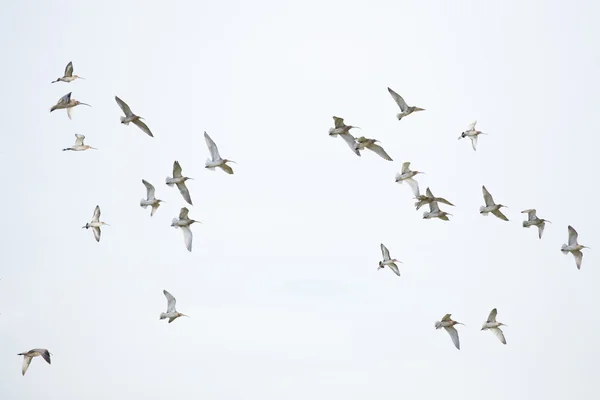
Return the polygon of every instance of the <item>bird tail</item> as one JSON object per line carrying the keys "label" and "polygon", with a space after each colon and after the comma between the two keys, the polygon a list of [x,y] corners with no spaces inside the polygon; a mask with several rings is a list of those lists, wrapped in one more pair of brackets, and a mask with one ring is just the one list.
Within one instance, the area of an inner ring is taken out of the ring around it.
{"label": "bird tail", "polygon": [[209,168],[210,170],[214,172],[215,170],[215,168],[210,166],[210,164],[212,160],[209,158],[207,158],[205,162],[205,168]]}
{"label": "bird tail", "polygon": [[523,221],[522,224],[522,226],[526,228],[529,227],[528,222],[529,221]]}
{"label": "bird tail", "polygon": [[57,109],[56,106],[57,105],[53,106],[50,108],[50,112],[52,112]]}
{"label": "bird tail", "polygon": [[486,209],[484,208],[486,207],[482,206],[480,208],[480,213],[486,216],[488,215],[488,212],[483,211]]}
{"label": "bird tail", "polygon": [[403,181],[399,180],[401,176],[401,174],[397,173],[395,176],[395,180],[396,182],[401,184],[402,182]]}
{"label": "bird tail", "polygon": [[166,317],[165,313],[161,313],[159,319],[160,320],[165,319]]}
{"label": "bird tail", "polygon": [[172,226],[176,227],[174,228],[179,228],[179,226],[175,224],[175,223],[179,221],[178,218],[173,218],[172,221]]}
{"label": "bird tail", "polygon": [[72,149],[69,148],[66,148],[62,149],[62,151],[67,151]]}
{"label": "bird tail", "polygon": [[171,187],[175,184],[172,182],[170,182],[170,178],[168,176],[166,179],[166,184]]}
{"label": "bird tail", "polygon": [[565,248],[569,247],[565,244],[563,244],[561,248],[561,252],[564,254],[568,254],[569,251]]}
{"label": "bird tail", "polygon": [[130,124],[129,123],[129,121],[125,122],[125,120],[128,118],[121,116],[120,118],[120,122],[126,125]]}
{"label": "bird tail", "polygon": [[145,205],[144,202],[145,199],[141,199],[140,202],[140,206],[145,209],[149,206],[147,205]]}

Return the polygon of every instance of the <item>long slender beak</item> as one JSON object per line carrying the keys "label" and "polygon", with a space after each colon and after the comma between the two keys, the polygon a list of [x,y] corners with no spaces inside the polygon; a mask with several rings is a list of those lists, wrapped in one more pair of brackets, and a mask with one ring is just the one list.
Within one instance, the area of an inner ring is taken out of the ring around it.
{"label": "long slender beak", "polygon": [[80,79],[84,79],[84,80],[86,79],[80,76],[77,77]]}
{"label": "long slender beak", "polygon": [[91,107],[92,107],[92,106],[86,103],[81,102],[78,104],[85,105]]}
{"label": "long slender beak", "polygon": [[227,162],[236,163],[237,164],[235,161],[231,160],[227,160]]}
{"label": "long slender beak", "polygon": [[108,226],[112,226],[110,224],[105,223],[102,225]]}
{"label": "long slender beak", "polygon": [[194,180],[194,178],[192,178],[188,177],[188,180]]}
{"label": "long slender beak", "polygon": [[545,220],[544,221],[544,222],[553,223],[551,221]]}
{"label": "long slender beak", "polygon": [[90,146],[90,149],[99,150],[97,148],[93,147]]}

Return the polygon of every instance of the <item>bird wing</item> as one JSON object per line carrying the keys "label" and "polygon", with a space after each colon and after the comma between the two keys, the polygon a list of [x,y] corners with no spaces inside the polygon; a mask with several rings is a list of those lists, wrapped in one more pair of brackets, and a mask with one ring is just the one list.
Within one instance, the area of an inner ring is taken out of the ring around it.
{"label": "bird wing", "polygon": [[430,198],[434,198],[434,194],[433,196],[432,192],[428,186],[426,189],[426,196]]}
{"label": "bird wing", "polygon": [[380,246],[382,252],[383,260],[386,261],[390,259],[390,256],[389,251],[383,243],[381,243]]}
{"label": "bird wing", "polygon": [[478,140],[478,136],[469,136],[469,137],[471,140],[473,150],[476,151],[476,148]]}
{"label": "bird wing", "polygon": [[410,162],[404,162],[402,165],[401,174],[404,174],[410,171]]}
{"label": "bird wing", "polygon": [[187,207],[182,207],[179,214],[179,219],[183,220],[187,220],[188,219],[188,215],[189,211]]}
{"label": "bird wing", "polygon": [[23,360],[22,369],[22,375],[25,375],[26,372],[29,367],[30,363],[31,363],[32,357],[25,355]]}
{"label": "bird wing", "polygon": [[474,130],[476,125],[477,121],[472,122],[468,127],[467,130],[468,131]]}
{"label": "bird wing", "polygon": [[189,203],[191,205],[193,205],[189,191],[184,182],[181,182],[176,184],[181,194],[185,201]]}
{"label": "bird wing", "polygon": [[98,204],[95,208],[94,213],[92,218],[92,222],[99,222],[100,216],[101,216],[101,212],[99,207]]}
{"label": "bird wing", "polygon": [[233,174],[233,170],[232,167],[226,164],[223,164],[219,166],[222,170],[229,174]]}
{"label": "bird wing", "polygon": [[82,146],[84,143],[85,136],[80,134],[75,134],[76,138],[75,146]]}
{"label": "bird wing", "polygon": [[334,123],[334,127],[337,128],[342,128],[345,126],[343,118],[338,117],[334,116],[333,115]]}
{"label": "bird wing", "polygon": [[160,207],[160,203],[157,203],[153,205],[151,209],[151,217],[155,214],[156,210]]}
{"label": "bird wing", "polygon": [[66,67],[65,69],[64,76],[67,77],[71,77],[73,73],[73,66],[72,62],[69,62]]}
{"label": "bird wing", "polygon": [[444,327],[445,329],[449,334],[456,348],[460,350],[460,345],[459,338],[457,330],[453,327]]}
{"label": "bird wing", "polygon": [[167,313],[173,312],[177,310],[175,309],[176,305],[176,300],[168,291],[164,290],[163,289],[163,293],[167,299],[168,302],[167,307]]}
{"label": "bird wing", "polygon": [[420,194],[418,183],[417,181],[412,178],[409,178],[404,180],[411,188],[415,197],[418,197]]}
{"label": "bird wing", "polygon": [[57,102],[57,105],[62,104],[66,104],[70,102],[72,92],[69,92],[69,93],[60,98]]}
{"label": "bird wing", "polygon": [[67,111],[67,115],[69,119],[72,119],[72,114],[74,107],[69,107],[68,109],[67,107],[66,113]]}
{"label": "bird wing", "polygon": [[406,111],[408,107],[407,103],[406,103],[402,97],[390,88],[388,86],[388,91],[394,100],[400,108],[402,112]]}
{"label": "bird wing", "polygon": [[568,227],[569,238],[568,239],[569,246],[574,245],[576,245],[578,240],[578,234],[576,230],[570,225]]}
{"label": "bird wing", "polygon": [[446,321],[450,321],[451,319],[451,314],[446,314],[442,319],[441,321],[443,322]]}
{"label": "bird wing", "polygon": [[189,226],[184,226],[182,227],[181,227],[184,237],[184,242],[186,247],[188,251],[192,252],[192,243],[193,235],[191,230]]}
{"label": "bird wing", "polygon": [[490,329],[504,345],[505,343],[506,345],[506,340],[504,336],[503,331],[499,328],[492,328]]}
{"label": "bird wing", "polygon": [[96,241],[99,242],[101,238],[101,229],[98,227],[92,227],[94,235]]}
{"label": "bird wing", "polygon": [[429,208],[431,213],[439,212],[440,211],[438,203],[434,200],[429,203]]}
{"label": "bird wing", "polygon": [[182,177],[182,169],[178,161],[175,161],[173,167],[173,178],[178,178]]}
{"label": "bird wing", "polygon": [[367,147],[367,148],[374,152],[384,159],[389,161],[393,161],[393,160],[385,151],[382,147],[376,144],[372,144],[368,146]]}
{"label": "bird wing", "polygon": [[492,211],[492,214],[501,219],[505,221],[509,221],[507,217],[498,209],[499,210]]}
{"label": "bird wing", "polygon": [[153,135],[149,128],[148,127],[142,120],[138,119],[135,120],[131,122],[140,128],[141,130],[151,137],[153,137]]}
{"label": "bird wing", "polygon": [[123,112],[124,112],[125,116],[129,117],[133,115],[133,114],[129,106],[117,96],[115,96],[115,99],[117,103]]}
{"label": "bird wing", "polygon": [[489,192],[485,187],[486,186],[482,186],[482,190],[484,199],[486,206],[490,206],[495,205],[492,195]]}
{"label": "bird wing", "polygon": [[205,131],[204,133],[204,137],[209,150],[211,155],[212,161],[215,161],[221,159],[218,149],[215,143]]}
{"label": "bird wing", "polygon": [[545,226],[545,222],[543,222],[538,225],[538,233],[540,240],[542,237],[542,236]]}
{"label": "bird wing", "polygon": [[40,354],[45,361],[49,364],[51,364],[50,354],[48,350],[46,349],[39,349]]}
{"label": "bird wing", "polygon": [[388,267],[398,276],[400,276],[400,274],[398,266],[394,263],[390,264],[388,264]]}
{"label": "bird wing", "polygon": [[583,256],[583,253],[579,250],[575,251],[572,252],[572,253],[575,259],[577,268],[580,269],[581,267],[582,260]]}
{"label": "bird wing", "polygon": [[436,197],[435,200],[436,201],[439,203],[447,204],[448,205],[453,206],[455,205],[445,199],[440,197]]}
{"label": "bird wing", "polygon": [[521,211],[521,213],[527,213],[528,215],[528,220],[534,220],[537,218],[536,214],[536,210],[534,209],[529,209]]}
{"label": "bird wing", "polygon": [[339,134],[345,142],[346,142],[353,152],[359,156],[361,155],[358,149],[356,149],[355,144],[356,146],[356,141],[353,135],[347,132]]}
{"label": "bird wing", "polygon": [[492,309],[488,317],[487,321],[488,323],[492,322],[496,322],[497,309],[495,308],[493,309]]}
{"label": "bird wing", "polygon": [[142,183],[143,183],[147,190],[147,200],[154,200],[155,198],[155,187],[144,179],[142,179]]}

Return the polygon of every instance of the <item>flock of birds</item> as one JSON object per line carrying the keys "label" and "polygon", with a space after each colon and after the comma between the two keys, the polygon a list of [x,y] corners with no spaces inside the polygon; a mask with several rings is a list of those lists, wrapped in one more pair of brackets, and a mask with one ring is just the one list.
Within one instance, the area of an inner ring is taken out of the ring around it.
{"label": "flock of birds", "polygon": [[[432,219],[437,218],[447,222],[452,214],[441,210],[439,204],[454,206],[451,202],[441,197],[435,197],[428,186],[424,195],[420,193],[419,185],[414,177],[425,172],[410,170],[410,162],[403,162],[400,173],[395,174],[395,182],[400,184],[404,182],[410,187],[416,200],[415,206],[418,211],[424,205],[429,205],[429,211],[424,212],[423,219]],[[388,161],[394,161],[383,148],[378,140],[361,136],[356,138],[349,131],[360,127],[345,124],[343,118],[333,116],[334,127],[329,129],[329,136],[340,136],[357,156],[361,156],[361,151],[368,149]],[[233,174],[233,168],[227,164],[236,162],[221,157],[217,145],[205,131],[204,136],[210,154],[205,163],[205,168],[213,171],[218,167],[228,174]],[[172,177],[167,177],[165,182],[168,187],[176,186],[184,200],[193,206],[191,195],[184,182],[193,179],[182,174],[182,167],[178,161],[174,161],[173,166]],[[189,211],[187,207],[181,207],[178,217],[172,219],[171,227],[182,230],[186,249],[191,252],[193,236],[190,226],[197,221],[188,217]],[[148,126],[141,120],[145,119],[133,112],[126,102],[115,96],[115,101],[124,114],[120,119],[121,124],[128,125],[132,123],[149,136],[155,137]],[[575,259],[577,268],[580,269],[583,255],[581,250],[589,247],[578,244],[578,234],[574,228],[568,225],[568,244],[562,244],[561,251],[565,254],[571,253]],[[481,186],[485,205],[480,207],[480,214],[486,216],[490,213],[501,220],[508,221],[507,217],[499,210],[507,206],[496,203],[486,187]],[[145,209],[151,207],[150,217],[154,215],[163,201],[156,198],[155,187],[143,178],[142,183],[146,189],[146,198],[140,199],[140,206]],[[435,329],[444,328],[449,334],[456,348],[460,350],[460,341],[455,325],[465,325],[452,319],[449,312],[441,320],[435,322]],[[501,343],[506,344],[504,334],[500,327],[506,325],[496,320],[497,309],[493,308],[480,330],[490,330],[497,336]],[[181,316],[190,317],[176,310],[176,298],[166,290],[162,291],[167,300],[167,311],[160,314],[159,320],[168,319],[169,324]],[[79,105],[92,106],[86,103],[73,99],[71,91],[58,100],[49,112],[66,108],[68,118],[72,120],[72,109]],[[50,365],[51,353],[46,349],[37,348],[18,354],[23,357],[22,373],[24,376],[33,358],[40,356]],[[388,87],[388,91],[401,110],[396,116],[398,120],[425,109],[414,106],[409,106],[400,95]],[[97,204],[90,222],[86,223],[82,228],[92,230],[96,241],[101,242],[101,226],[111,226],[101,220],[101,210]],[[536,225],[540,240],[547,220],[537,217],[535,209],[522,210],[528,217],[521,225],[526,228]],[[391,258],[388,248],[381,242],[380,246],[383,259],[378,265],[378,270],[387,267],[400,277],[398,265],[401,261]],[[479,135],[484,133],[476,129],[476,120],[459,136],[459,140],[467,137],[471,140],[472,148],[476,150]],[[69,83],[83,78],[73,73],[73,64],[69,61],[62,76],[51,83],[62,82]],[[84,151],[97,148],[84,144],[85,135],[75,134],[76,139],[74,145],[62,151]]]}

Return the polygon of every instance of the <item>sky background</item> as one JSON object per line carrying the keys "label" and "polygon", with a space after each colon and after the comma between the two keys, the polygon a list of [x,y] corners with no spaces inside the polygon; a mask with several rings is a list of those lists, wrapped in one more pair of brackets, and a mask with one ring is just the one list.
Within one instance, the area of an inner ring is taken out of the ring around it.
{"label": "sky background", "polygon": [[[593,213],[595,171],[599,171],[597,122],[600,105],[598,6],[594,1],[416,1],[169,1],[21,1],[4,3],[0,19],[1,64],[0,177],[3,183],[0,267],[0,399],[74,400],[195,398],[214,399],[460,399],[592,399],[596,397],[600,326],[597,257],[599,217]],[[403,161],[411,161],[421,187],[453,202],[451,222],[421,219],[408,186],[393,183]],[[168,226],[186,204],[176,189],[164,185],[175,159],[180,161],[193,201],[193,253],[185,251],[182,232]],[[359,159],[341,139],[327,136],[334,114],[364,129],[353,133],[379,139],[394,163],[366,150]],[[203,168],[209,153],[202,134],[206,129],[224,157],[235,160],[233,176]],[[144,118],[156,137],[150,138],[135,126],[120,125],[116,94]],[[579,272],[572,256],[560,253],[570,223],[579,233],[580,243],[588,246]],[[510,222],[480,215],[482,184],[504,205]],[[462,349],[458,352],[447,333],[433,326],[446,312],[467,326],[458,326]],[[494,306],[505,325],[506,347],[481,327]],[[552,221],[539,241],[536,228],[521,228],[524,208],[537,208],[539,217]],[[35,358],[25,376],[21,376],[22,352],[40,346],[53,352],[52,365]],[[146,194],[142,178],[155,185],[157,198],[165,200],[153,218],[138,203]],[[71,121],[63,110],[50,113],[48,109],[70,90],[73,97],[94,107],[76,107]],[[401,263],[401,277],[377,268],[382,241]],[[397,121],[398,108],[386,90],[389,86],[423,111]],[[177,310],[191,316],[170,324],[157,318],[166,309],[165,288],[177,298]],[[83,227],[99,204],[106,223],[100,244]],[[482,132],[476,153],[460,135],[474,119]],[[52,84],[70,60],[83,80]],[[73,144],[77,132],[99,151],[61,152]]]}

